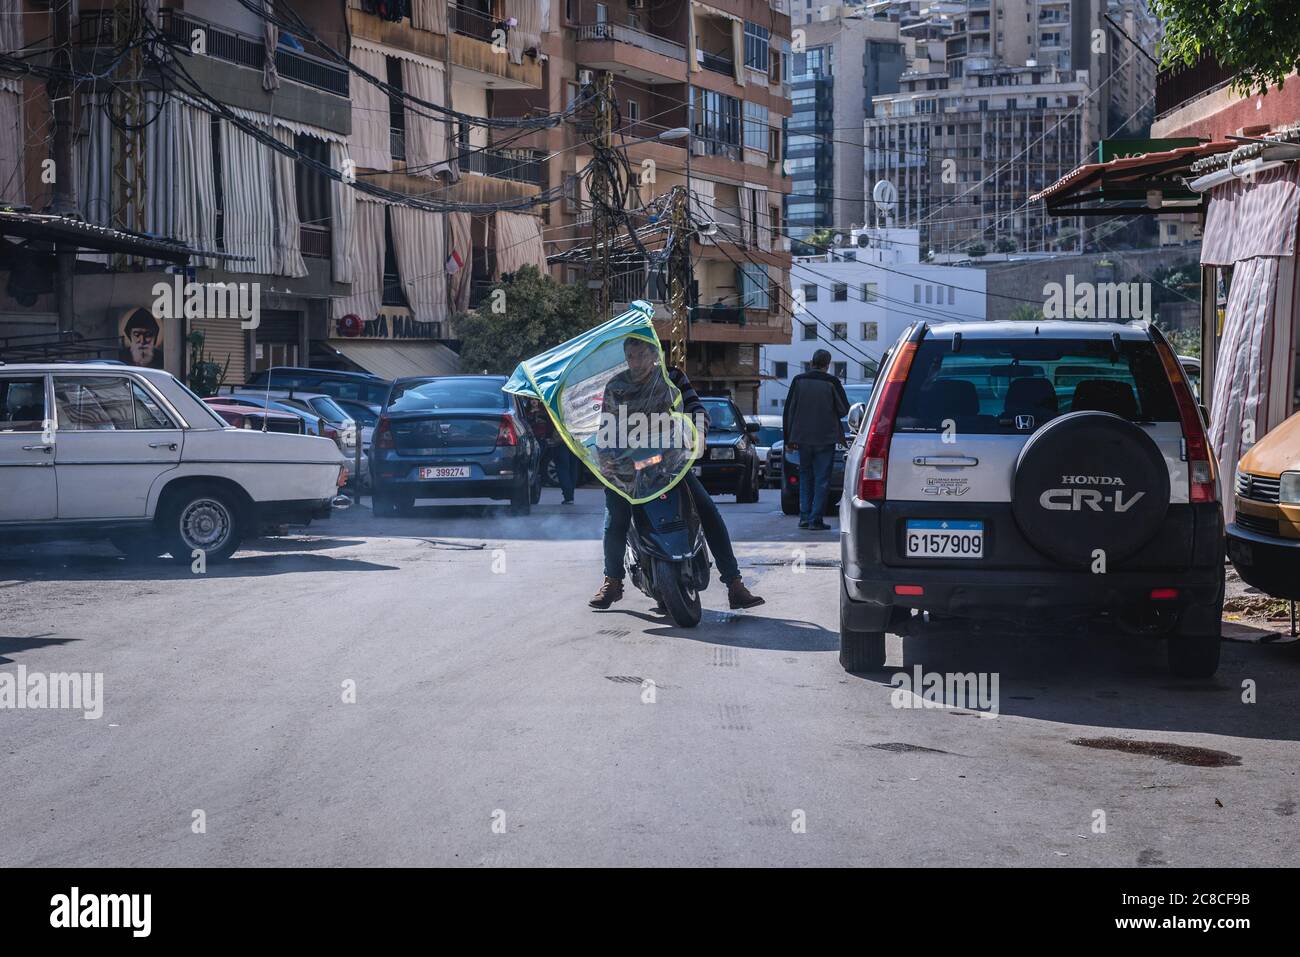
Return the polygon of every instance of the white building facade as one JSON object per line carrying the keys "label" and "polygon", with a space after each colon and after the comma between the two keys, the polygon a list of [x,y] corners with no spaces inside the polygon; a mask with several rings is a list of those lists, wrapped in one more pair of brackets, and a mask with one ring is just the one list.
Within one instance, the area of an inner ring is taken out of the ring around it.
{"label": "white building facade", "polygon": [[792,378],[809,368],[814,351],[825,347],[832,355],[830,370],[848,385],[874,381],[878,360],[912,322],[984,321],[986,316],[986,273],[982,269],[919,263],[916,229],[855,230],[842,247],[823,256],[796,257],[791,268],[791,288],[795,303],[792,342],[762,347],[759,413],[780,414]]}

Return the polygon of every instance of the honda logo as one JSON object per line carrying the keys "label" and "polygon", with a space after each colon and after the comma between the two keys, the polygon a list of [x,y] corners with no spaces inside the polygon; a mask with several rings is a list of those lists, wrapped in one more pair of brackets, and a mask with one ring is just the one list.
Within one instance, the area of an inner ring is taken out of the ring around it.
{"label": "honda logo", "polygon": [[1015,416],[1015,426],[1017,430],[1024,431],[1034,428],[1035,420],[1034,416],[1027,414],[1019,414]]}

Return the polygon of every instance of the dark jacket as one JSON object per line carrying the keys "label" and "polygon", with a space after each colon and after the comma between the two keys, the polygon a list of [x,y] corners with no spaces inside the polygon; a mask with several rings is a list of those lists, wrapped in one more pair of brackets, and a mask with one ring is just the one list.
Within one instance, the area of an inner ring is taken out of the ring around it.
{"label": "dark jacket", "polygon": [[683,411],[690,416],[703,415],[706,429],[710,425],[708,414],[697,392],[684,372],[676,367],[670,367],[668,371],[669,378],[681,393],[683,401]]}
{"label": "dark jacket", "polygon": [[827,372],[814,370],[795,376],[790,385],[783,415],[784,441],[788,444],[815,446],[832,446],[843,441],[843,427],[840,420],[848,413],[849,403],[841,381]]}

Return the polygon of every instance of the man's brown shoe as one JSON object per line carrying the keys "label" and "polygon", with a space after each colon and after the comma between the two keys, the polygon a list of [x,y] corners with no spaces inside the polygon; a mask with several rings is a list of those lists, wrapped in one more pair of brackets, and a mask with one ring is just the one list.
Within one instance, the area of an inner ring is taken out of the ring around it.
{"label": "man's brown shoe", "polygon": [[728,590],[729,608],[734,609],[745,609],[764,604],[764,599],[751,593],[745,586],[742,579],[738,578],[728,583]]}
{"label": "man's brown shoe", "polygon": [[598,609],[605,609],[609,607],[615,602],[621,600],[623,596],[623,583],[621,579],[606,577],[602,585],[589,602],[589,606]]}

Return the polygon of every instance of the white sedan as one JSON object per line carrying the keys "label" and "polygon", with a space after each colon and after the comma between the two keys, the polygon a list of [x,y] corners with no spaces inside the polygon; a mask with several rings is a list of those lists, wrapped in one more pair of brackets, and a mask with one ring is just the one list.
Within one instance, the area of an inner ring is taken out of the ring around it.
{"label": "white sedan", "polygon": [[202,552],[207,562],[224,560],[265,525],[304,525],[346,502],[338,493],[347,476],[346,464],[336,444],[328,438],[232,428],[175,377],[163,371],[106,363],[65,363],[0,365],[0,538],[0,542],[63,537],[105,537],[130,556],[168,554],[187,566]]}

